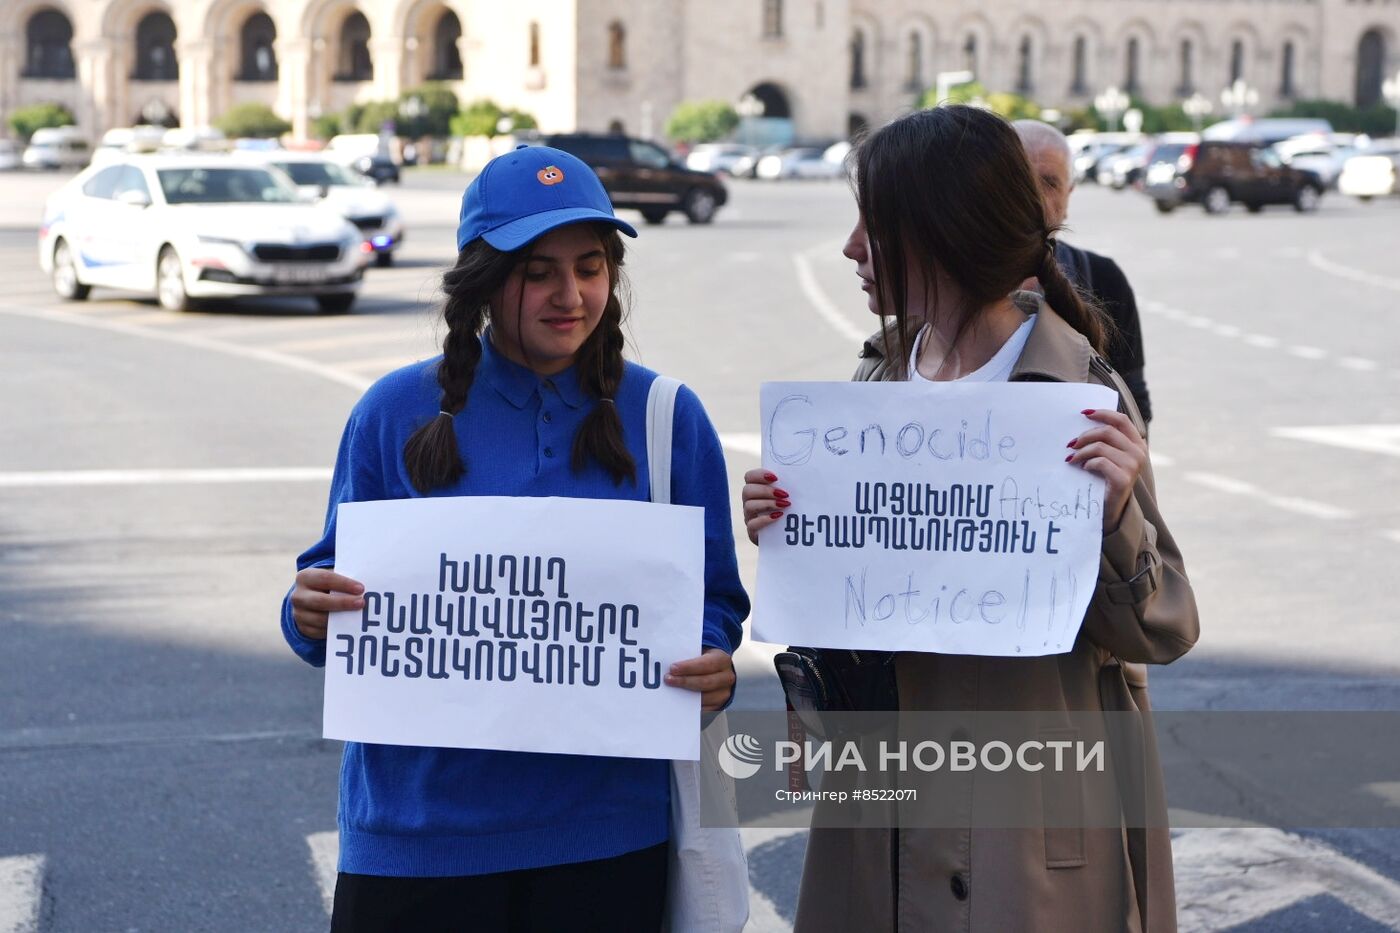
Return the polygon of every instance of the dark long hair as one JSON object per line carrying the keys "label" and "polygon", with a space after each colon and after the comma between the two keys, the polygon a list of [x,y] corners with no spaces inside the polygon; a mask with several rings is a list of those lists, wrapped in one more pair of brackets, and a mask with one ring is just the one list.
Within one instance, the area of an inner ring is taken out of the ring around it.
{"label": "dark long hair", "polygon": [[948,276],[960,289],[964,301],[956,310],[956,336],[960,338],[984,307],[1006,297],[1029,277],[1038,278],[1050,306],[1102,353],[1112,326],[1100,308],[1077,291],[1054,260],[1053,245],[1058,228],[1050,227],[1023,144],[1009,123],[985,109],[954,105],[914,112],[885,125],[862,141],[855,152],[856,197],[870,242],[871,256],[882,313],[894,316],[901,357],[890,362],[902,374],[909,360],[911,332],[906,310],[908,275],[911,265],[936,306],[938,272]]}
{"label": "dark long hair", "polygon": [[[416,431],[405,444],[403,455],[412,485],[422,494],[454,483],[467,472],[457,441],[453,417],[465,408],[482,352],[481,340],[490,316],[490,299],[504,286],[512,271],[530,257],[530,245],[512,252],[501,252],[479,238],[462,249],[455,264],[443,274],[443,317],[448,329],[437,374],[441,388],[440,413]],[[579,473],[591,458],[601,464],[619,485],[626,479],[636,482],[636,463],[624,444],[621,420],[613,403],[623,375],[625,342],[622,327],[625,311],[619,294],[624,282],[621,269],[626,251],[618,231],[610,225],[596,225],[610,282],[610,293],[599,324],[581,347],[575,363],[582,389],[596,402],[575,433],[570,468]]]}

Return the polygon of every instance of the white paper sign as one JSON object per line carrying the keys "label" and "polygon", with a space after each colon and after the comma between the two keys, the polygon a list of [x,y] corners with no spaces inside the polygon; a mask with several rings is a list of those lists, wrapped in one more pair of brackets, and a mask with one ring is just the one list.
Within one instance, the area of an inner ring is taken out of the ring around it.
{"label": "white paper sign", "polygon": [[1097,581],[1102,535],[1104,483],[1066,460],[1068,442],[1094,425],[1081,410],[1117,407],[1116,393],[1102,386],[1050,383],[766,383],[761,392],[763,465],[793,499],[782,519],[761,532],[754,630],[757,640],[806,646],[1004,656],[1047,655],[1071,650]]}
{"label": "white paper sign", "polygon": [[323,734],[329,738],[371,743],[673,759],[698,759],[700,695],[663,684],[668,665],[701,653],[704,561],[703,509],[629,501],[510,497],[460,497],[348,503],[339,506],[335,570],[365,584],[364,610],[333,614],[329,620]]}

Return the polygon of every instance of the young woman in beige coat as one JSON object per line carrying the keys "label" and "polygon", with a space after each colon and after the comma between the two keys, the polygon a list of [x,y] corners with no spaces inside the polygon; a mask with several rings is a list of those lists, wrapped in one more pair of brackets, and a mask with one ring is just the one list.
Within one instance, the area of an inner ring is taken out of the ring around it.
{"label": "young woman in beige coat", "polygon": [[[899,653],[894,662],[900,710],[1122,712],[1141,717],[1147,739],[1143,786],[1150,828],[994,829],[970,828],[816,829],[809,839],[796,923],[796,933],[900,931],[904,933],[1171,933],[1176,929],[1170,843],[1147,703],[1144,663],[1168,663],[1188,651],[1198,637],[1197,611],[1179,552],[1158,511],[1143,425],[1125,385],[1100,356],[1108,335],[1105,315],[1075,292],[1054,261],[1054,241],[1024,149],[1009,124],[987,111],[953,105],[909,114],[877,131],[860,145],[855,156],[859,219],[843,251],[854,263],[871,311],[886,319],[886,327],[862,348],[856,380],[1097,382],[1119,391],[1120,409],[1086,412],[1084,432],[1068,440],[1068,460],[1106,482],[1100,577],[1077,642],[1070,653],[1030,659]],[[780,478],[757,469],[746,476],[744,515],[753,541],[792,504]],[[1014,289],[1031,276],[1040,279],[1046,299]]]}

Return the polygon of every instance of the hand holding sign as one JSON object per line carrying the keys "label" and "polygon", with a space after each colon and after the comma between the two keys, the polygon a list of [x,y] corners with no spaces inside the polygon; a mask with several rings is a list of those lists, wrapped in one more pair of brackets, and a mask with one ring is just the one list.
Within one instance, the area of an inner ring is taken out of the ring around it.
{"label": "hand holding sign", "polygon": [[297,573],[291,599],[293,619],[299,632],[308,639],[319,640],[326,639],[329,613],[362,609],[364,588],[361,583],[334,572],[333,568],[311,567]]}
{"label": "hand holding sign", "polygon": [[1100,424],[1084,432],[1067,445],[1074,450],[1065,460],[1102,477],[1106,484],[1103,528],[1106,534],[1117,529],[1138,478],[1149,461],[1147,444],[1128,416],[1111,409],[1096,410],[1086,409],[1081,413]]}

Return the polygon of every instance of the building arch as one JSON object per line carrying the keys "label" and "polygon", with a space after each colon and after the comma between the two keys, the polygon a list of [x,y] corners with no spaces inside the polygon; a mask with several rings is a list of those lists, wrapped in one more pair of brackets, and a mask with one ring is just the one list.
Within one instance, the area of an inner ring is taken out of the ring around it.
{"label": "building arch", "polygon": [[1124,25],[1117,34],[1113,49],[1115,66],[1109,77],[1109,82],[1132,96],[1145,96],[1155,85],[1156,62],[1159,54],[1159,47],[1155,31],[1145,20],[1135,19]]}
{"label": "building arch", "polygon": [[1354,98],[1356,106],[1362,108],[1373,106],[1382,101],[1382,85],[1387,75],[1387,64],[1392,52],[1393,36],[1388,36],[1381,27],[1373,26],[1360,35],[1356,43]]}
{"label": "building arch", "polygon": [[848,88],[853,91],[861,91],[875,87],[878,79],[879,67],[878,55],[881,44],[879,25],[873,18],[863,15],[852,15],[850,23],[847,60],[848,68]]}
{"label": "building arch", "polygon": [[1205,80],[1206,64],[1211,57],[1206,30],[1199,21],[1188,20],[1179,24],[1173,32],[1168,50],[1170,63],[1171,87],[1173,95],[1179,98],[1185,98],[1197,93],[1203,93],[1202,88],[1210,84]]}
{"label": "building arch", "polygon": [[1252,24],[1242,21],[1236,21],[1226,30],[1222,66],[1218,72],[1222,89],[1232,85],[1237,76],[1252,88],[1261,89],[1261,60],[1263,56],[1263,45],[1258,31]]}
{"label": "building arch", "polygon": [[1050,34],[1047,25],[1037,17],[1026,17],[1021,19],[1012,34],[1012,58],[1013,62],[1011,88],[1015,93],[1028,97],[1034,96],[1037,91],[1045,86],[1044,76]]}
{"label": "building arch", "polygon": [[65,11],[55,6],[45,5],[32,10],[24,22],[24,63],[21,77],[46,80],[72,80],[77,76],[72,48],[74,33],[72,21]]}
{"label": "building arch", "polygon": [[932,85],[934,77],[939,70],[938,43],[938,33],[932,21],[922,14],[905,17],[899,24],[896,31],[898,75],[899,84],[903,90],[914,92],[922,92]]}
{"label": "building arch", "polygon": [[1066,29],[1065,55],[1068,78],[1066,83],[1067,93],[1072,97],[1082,98],[1092,96],[1102,82],[1100,62],[1105,47],[1103,31],[1096,21],[1080,18],[1071,22]]}
{"label": "building arch", "polygon": [[178,33],[173,17],[164,9],[151,9],[137,20],[133,39],[134,62],[130,77],[136,81],[177,81],[179,76],[179,64],[175,46]]}
{"label": "building arch", "polygon": [[[1314,96],[1313,90],[1316,86],[1316,77],[1313,54],[1313,45],[1309,31],[1304,25],[1295,22],[1284,25],[1279,32],[1279,67],[1276,74],[1280,96],[1291,99],[1295,99]],[[1284,50],[1288,43],[1292,43],[1294,49],[1292,65],[1293,86],[1291,95],[1286,92],[1284,66]]]}
{"label": "building arch", "polygon": [[429,81],[457,81],[465,79],[466,63],[463,52],[466,19],[457,4],[440,0],[412,0],[396,8],[386,29],[393,34],[403,36],[405,59],[404,74],[409,85]]}
{"label": "building arch", "polygon": [[980,14],[970,14],[958,19],[949,35],[949,39],[953,46],[953,56],[946,60],[953,70],[967,70],[974,74],[975,80],[989,87],[995,82],[993,67],[995,60],[994,44],[996,37],[991,21]]}
{"label": "building arch", "polygon": [[275,82],[278,78],[278,67],[275,48],[277,36],[276,25],[266,10],[258,8],[247,12],[238,30],[238,41],[236,81]]}

